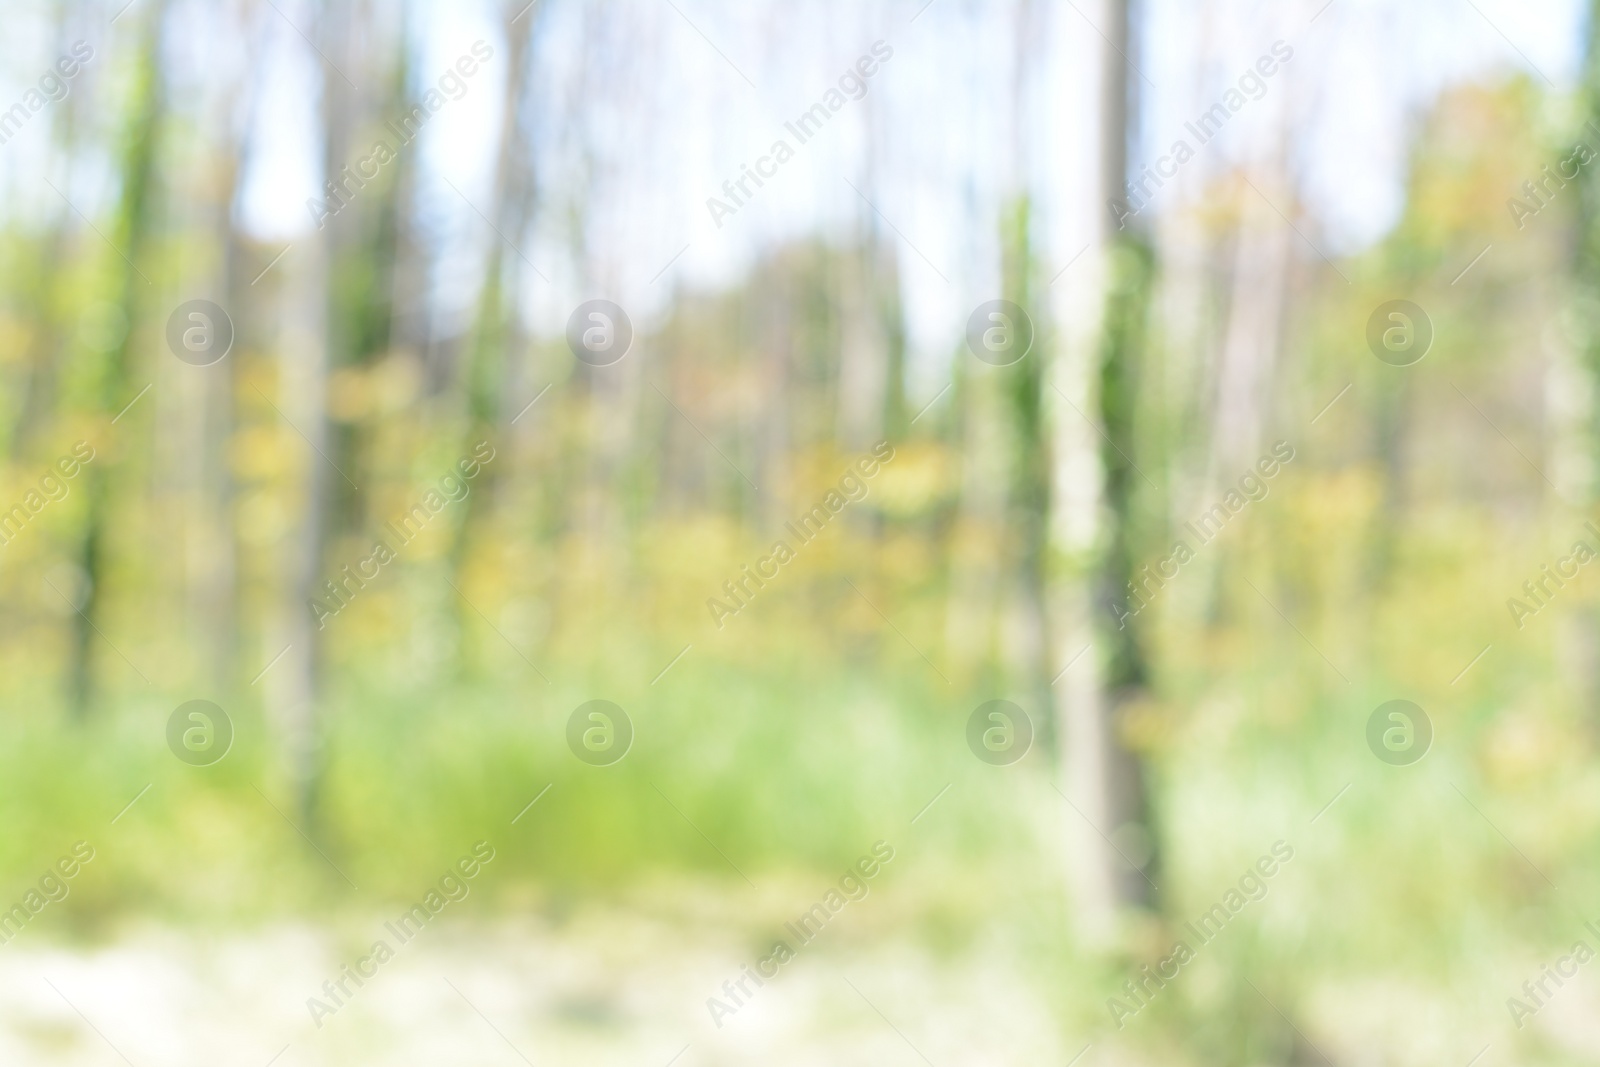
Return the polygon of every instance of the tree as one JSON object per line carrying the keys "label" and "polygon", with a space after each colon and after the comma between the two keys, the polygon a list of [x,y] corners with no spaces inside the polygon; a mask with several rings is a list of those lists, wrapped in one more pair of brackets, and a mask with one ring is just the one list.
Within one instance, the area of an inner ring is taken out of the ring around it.
{"label": "tree", "polygon": [[[541,11],[513,3],[504,10],[504,33],[509,44],[502,119],[490,215],[496,232],[490,236],[484,277],[463,374],[467,413],[467,451],[479,440],[499,440],[517,411],[512,405],[522,380],[521,367],[529,344],[518,303],[531,274],[531,264],[524,263],[521,247],[537,206],[537,178],[532,138],[535,98],[532,81]],[[471,542],[489,514],[496,484],[504,477],[505,464],[485,468],[474,491],[467,497],[451,554],[458,587]],[[476,623],[475,609],[458,597],[457,611],[462,631]]]}
{"label": "tree", "polygon": [[[120,251],[108,301],[119,309],[126,329],[100,369],[97,403],[108,419],[129,401],[130,366],[136,333],[133,328],[149,294],[150,283],[135,266],[144,256],[153,228],[152,196],[158,140],[164,112],[161,48],[166,2],[159,0],[144,12],[143,35],[129,95],[130,105],[118,162],[122,190],[108,240]],[[80,721],[88,718],[97,695],[94,644],[97,633],[103,630],[109,557],[108,528],[111,520],[110,475],[115,452],[85,469],[86,519],[78,557],[87,590],[85,600],[75,615],[71,653],[74,713]]]}
{"label": "tree", "polygon": [[397,160],[373,177],[363,173],[355,158],[372,143],[364,135],[407,94],[404,22],[384,23],[362,8],[330,3],[323,7],[318,28],[322,73],[323,166],[335,212],[320,219],[318,232],[307,244],[290,294],[282,395],[288,419],[308,445],[298,530],[288,546],[278,627],[286,649],[282,668],[274,672],[274,705],[293,782],[297,808],[308,825],[316,829],[321,778],[322,625],[311,602],[326,603],[330,578],[340,569],[328,552],[338,535],[360,532],[366,499],[357,483],[368,448],[360,425],[333,426],[328,405],[331,372],[338,367],[360,367],[387,350],[394,321],[395,255],[399,247],[401,170],[411,165],[415,149],[382,134]]}
{"label": "tree", "polygon": [[[1101,472],[1098,547],[1087,569],[1085,596],[1063,588],[1054,592],[1058,662],[1065,664],[1080,654],[1079,640],[1089,641],[1073,683],[1058,696],[1061,756],[1070,797],[1081,817],[1074,848],[1080,922],[1092,936],[1104,937],[1121,907],[1151,905],[1156,864],[1145,764],[1121,731],[1124,710],[1140,700],[1148,682],[1148,668],[1138,622],[1121,617],[1135,570],[1140,473],[1134,462],[1139,367],[1144,352],[1155,259],[1148,240],[1115,206],[1126,197],[1128,146],[1135,116],[1133,47],[1135,18],[1131,0],[1108,0],[1107,44],[1101,53],[1100,138],[1100,203],[1107,206],[1098,223],[1102,305],[1096,354],[1090,362],[1090,389],[1099,430],[1098,465]],[[1080,446],[1073,411],[1062,411],[1053,436],[1054,462],[1071,469]],[[1054,506],[1052,540],[1059,547],[1075,541],[1063,508]]]}

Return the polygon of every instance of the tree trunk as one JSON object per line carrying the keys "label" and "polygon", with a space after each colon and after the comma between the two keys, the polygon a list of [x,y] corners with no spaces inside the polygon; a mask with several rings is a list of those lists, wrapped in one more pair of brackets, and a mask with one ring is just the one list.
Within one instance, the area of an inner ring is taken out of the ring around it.
{"label": "tree trunk", "polygon": [[[502,121],[492,201],[488,212],[498,233],[490,235],[487,262],[470,344],[465,360],[463,385],[467,409],[467,451],[482,439],[493,442],[507,462],[511,457],[504,432],[524,401],[511,385],[521,381],[520,366],[528,345],[518,309],[528,275],[520,253],[535,209],[537,191],[530,132],[533,121],[532,67],[540,7],[519,17],[520,4],[512,4],[504,10],[506,39],[509,43]],[[463,586],[463,571],[472,542],[489,517],[505,467],[503,463],[486,466],[464,502],[464,513],[449,553],[457,587]],[[479,626],[475,607],[456,596],[458,628],[464,635]],[[527,22],[520,27],[510,20],[524,16]],[[462,662],[470,662],[463,650]]]}
{"label": "tree trunk", "polygon": [[[144,13],[143,38],[129,93],[131,103],[120,160],[121,196],[109,239],[119,251],[113,302],[120,310],[127,329],[111,353],[102,380],[100,404],[109,420],[131,400],[129,372],[139,313],[150,295],[149,284],[136,267],[144,252],[151,230],[151,194],[158,134],[164,112],[161,42],[166,0],[158,0]],[[108,439],[101,442],[100,459],[86,468],[84,533],[78,560],[84,578],[85,598],[73,618],[74,630],[71,651],[72,706],[79,722],[88,719],[100,694],[96,676],[96,630],[104,632],[108,554],[107,534],[111,508],[109,475],[119,452]]]}
{"label": "tree trunk", "polygon": [[318,624],[309,606],[313,597],[319,597],[330,477],[338,477],[319,454],[330,447],[326,407],[328,370],[327,301],[328,242],[325,238],[306,241],[286,296],[285,329],[279,343],[283,354],[277,405],[308,440],[299,504],[299,523],[284,545],[282,596],[277,606],[277,640],[272,643],[285,650],[280,665],[267,674],[269,704],[291,780],[296,807],[311,834],[317,822],[320,769],[319,702],[321,694],[321,645]]}
{"label": "tree trunk", "polygon": [[[320,824],[322,660],[319,623],[311,608],[312,598],[325,599],[325,570],[332,575],[328,547],[338,533],[358,534],[364,522],[365,495],[358,489],[367,442],[359,424],[334,428],[328,408],[329,377],[333,367],[363,364],[387,349],[394,320],[394,255],[399,244],[400,190],[419,144],[397,145],[395,168],[355,189],[347,176],[355,146],[366,147],[365,128],[394,103],[405,98],[405,27],[381,23],[366,10],[329,2],[321,9],[317,33],[321,40],[324,168],[327,179],[340,185],[343,203],[305,244],[303,273],[292,284],[279,408],[308,443],[299,526],[285,562],[287,579],[278,609],[284,660],[269,676],[276,679],[272,701],[293,783],[296,806],[313,837]],[[376,97],[344,79],[353,70],[359,83],[389,95]],[[391,44],[399,61],[391,61],[386,50]]]}
{"label": "tree trunk", "polygon": [[[1124,198],[1132,96],[1133,23],[1130,0],[1106,0],[1107,45],[1101,52],[1101,171],[1099,203],[1107,205],[1098,222],[1103,291],[1099,341],[1085,392],[1093,404],[1081,416],[1097,419],[1103,437],[1097,445],[1102,487],[1098,511],[1103,521],[1085,588],[1075,592],[1070,582],[1053,598],[1060,618],[1056,661],[1064,667],[1078,658],[1060,691],[1062,766],[1076,814],[1071,816],[1080,927],[1093,941],[1109,938],[1121,908],[1151,906],[1157,861],[1143,761],[1121,731],[1124,709],[1140,699],[1148,680],[1145,652],[1135,623],[1118,624],[1137,552],[1136,506],[1141,476],[1134,467],[1138,377],[1153,278],[1153,256],[1145,239],[1133,230],[1119,230],[1109,209],[1110,200]],[[1063,408],[1056,432],[1057,463],[1070,469],[1078,460],[1077,412]],[[1067,508],[1055,507],[1053,542],[1068,547],[1080,541]]]}
{"label": "tree trunk", "polygon": [[[1594,389],[1600,387],[1600,177],[1591,166],[1583,170],[1580,180],[1579,224],[1574,272],[1579,292],[1579,320],[1583,331],[1581,356]],[[1582,74],[1581,95],[1585,117],[1592,122],[1600,122],[1600,0],[1590,0],[1588,21],[1589,35]],[[1591,710],[1591,729],[1600,736],[1600,623],[1591,616],[1586,627],[1586,665],[1582,668],[1585,703]],[[1600,494],[1600,404],[1590,400],[1590,445],[1593,457],[1590,467],[1589,491],[1591,498]]]}

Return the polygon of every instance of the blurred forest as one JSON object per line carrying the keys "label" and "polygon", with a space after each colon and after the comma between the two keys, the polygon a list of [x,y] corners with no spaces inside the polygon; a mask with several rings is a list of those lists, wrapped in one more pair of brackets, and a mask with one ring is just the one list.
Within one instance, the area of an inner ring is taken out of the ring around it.
{"label": "blurred forest", "polygon": [[[142,920],[227,926],[406,900],[479,837],[501,850],[471,908],[565,914],[586,901],[763,890],[750,940],[881,837],[900,853],[860,938],[950,955],[995,942],[1045,994],[1069,1056],[1085,1041],[1125,1041],[1132,1061],[1466,1063],[1486,1041],[1538,1063],[1592,1062],[1600,1041],[1587,988],[1521,1031],[1502,1003],[1581,933],[1600,885],[1600,601],[1586,572],[1521,620],[1506,605],[1585,533],[1600,486],[1600,179],[1547,177],[1583,143],[1600,155],[1600,49],[1592,37],[1578,87],[1505,71],[1446,87],[1409,116],[1399,220],[1370,248],[1335,251],[1301,193],[1310,84],[1292,80],[1338,17],[1298,3],[1255,13],[1247,56],[1218,51],[1193,95],[1198,115],[1279,39],[1297,51],[1267,86],[1247,150],[1197,163],[1120,228],[1115,204],[1166,149],[1145,99],[1150,15],[1134,0],[1100,0],[1076,26],[1089,93],[1069,127],[1090,154],[1086,196],[1065,197],[1037,177],[1054,125],[1039,110],[1045,20],[1079,18],[1038,1],[843,11],[825,70],[844,70],[882,36],[896,49],[863,93],[851,182],[826,187],[844,222],[766,240],[725,283],[698,283],[618,237],[653,205],[620,201],[616,173],[672,147],[617,151],[618,136],[664,139],[650,82],[663,31],[738,90],[748,56],[718,57],[710,10],[512,1],[443,44],[423,4],[138,1],[49,4],[48,66],[87,40],[94,54],[20,134],[31,153],[0,237],[0,521],[17,504],[26,520],[0,527],[0,875],[20,887],[75,839],[102,851],[53,920],[58,936],[95,941]],[[1003,65],[988,177],[970,180],[956,243],[994,282],[936,289],[947,320],[936,374],[917,361],[930,259],[888,174],[898,112],[880,84],[908,66],[924,17],[954,36],[981,20]],[[262,237],[244,222],[272,93],[267,38],[302,49],[314,89],[318,182],[335,181],[420,107],[430,130],[494,93],[487,180],[461,190],[405,146],[358,183],[306,189],[315,206],[292,238]],[[1296,850],[1264,900],[1123,1032],[1105,1005],[1278,839]],[[893,451],[856,499],[735,615],[707,608],[880,441]],[[236,732],[228,758],[202,769],[172,759],[164,731],[175,706],[196,698],[225,708]],[[1396,697],[1427,709],[1434,746],[1420,764],[1394,768],[1367,751],[1367,716]],[[633,749],[610,768],[575,760],[564,737],[573,708],[598,697],[632,716]],[[572,309],[595,297],[621,302],[635,331],[626,356],[605,366],[578,359],[563,332]],[[1027,710],[1035,740],[1013,766],[975,760],[965,735],[973,708],[999,698]],[[1006,366],[980,359],[962,334],[969,308],[997,298],[1026,310],[1033,344]],[[1402,298],[1426,309],[1432,347],[1409,367],[1379,361],[1365,340],[1376,308]],[[232,347],[206,366],[175,358],[170,323],[194,299],[225,309]],[[345,581],[430,491],[448,501],[372,578]],[[1198,16],[1216,29],[1239,5],[1207,0]],[[732,164],[676,206],[695,213]]]}

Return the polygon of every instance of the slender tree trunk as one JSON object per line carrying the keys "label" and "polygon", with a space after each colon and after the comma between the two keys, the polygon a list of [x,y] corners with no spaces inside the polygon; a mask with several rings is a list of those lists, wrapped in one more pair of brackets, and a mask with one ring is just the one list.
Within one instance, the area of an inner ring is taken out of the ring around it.
{"label": "slender tree trunk", "polygon": [[[1295,199],[1287,167],[1287,146],[1294,107],[1284,103],[1272,136],[1251,166],[1255,188],[1245,187],[1232,252],[1233,263],[1228,282],[1227,309],[1218,356],[1207,471],[1199,497],[1188,506],[1191,516],[1207,508],[1252,468],[1264,451],[1294,267],[1292,248],[1294,232],[1278,213],[1279,205],[1293,214]],[[1206,589],[1206,618],[1215,623],[1228,603],[1223,594],[1223,579],[1237,550],[1229,539],[1204,554],[1196,576]]]}
{"label": "slender tree trunk", "polygon": [[[1007,659],[1009,686],[1028,695],[1030,707],[1041,716],[1041,744],[1053,744],[1055,717],[1048,682],[1049,631],[1045,566],[1050,486],[1042,391],[1048,354],[1036,324],[1032,351],[1016,364],[1002,369],[1001,384],[1008,435],[1008,466],[1011,473],[1007,504],[1008,609],[1001,647]],[[1023,194],[1006,207],[1001,223],[1003,259],[1002,288],[1006,299],[1024,308],[1034,307],[1031,200]]]}
{"label": "slender tree trunk", "polygon": [[1050,481],[1042,392],[1049,360],[1049,345],[1038,325],[1045,321],[1040,304],[1033,236],[1033,201],[1029,188],[1031,136],[1031,82],[1038,43],[1037,10],[1033,0],[1017,0],[1014,11],[1012,111],[1011,196],[1002,206],[999,222],[1002,297],[1029,311],[1034,326],[1030,349],[1021,360],[1003,370],[1000,380],[1004,396],[1011,481],[1008,496],[1008,531],[1009,595],[1001,645],[1008,659],[1009,688],[1028,695],[1030,708],[1041,717],[1041,744],[1052,745],[1055,737],[1055,716],[1048,683],[1049,622],[1047,612],[1046,566]]}
{"label": "slender tree trunk", "polygon": [[[238,423],[237,398],[239,355],[249,343],[244,339],[253,326],[246,313],[255,305],[247,267],[250,241],[233,225],[248,168],[248,136],[233,133],[235,112],[241,103],[253,117],[259,89],[248,70],[229,89],[219,107],[213,138],[219,148],[212,161],[218,172],[214,185],[220,195],[208,207],[208,228],[218,259],[211,287],[232,318],[234,333],[233,351],[217,365],[201,369],[204,399],[197,407],[201,421],[194,456],[203,546],[188,545],[192,566],[191,619],[197,629],[193,646],[205,652],[207,681],[218,693],[239,674],[241,624],[240,563],[242,545],[236,520],[238,488],[227,456]],[[238,10],[240,33],[252,31],[245,12]]]}
{"label": "slender tree trunk", "polygon": [[[952,371],[951,422],[960,457],[960,486],[947,549],[948,587],[945,629],[945,656],[953,671],[970,675],[975,668],[994,662],[996,621],[1004,572],[1001,563],[1007,477],[1003,412],[994,376],[1004,370],[977,361],[964,345],[958,348]],[[969,197],[963,230],[974,234],[987,222],[977,214]]]}
{"label": "slender tree trunk", "polygon": [[[59,286],[63,283],[62,264],[65,258],[71,222],[75,217],[65,204],[43,240],[41,255],[29,280],[28,302],[38,310],[35,333],[28,346],[26,383],[15,412],[10,444],[11,454],[23,456],[42,429],[50,424],[56,410],[58,365],[65,347],[64,326],[57,311]],[[69,146],[63,154],[69,160],[72,152]]]}
{"label": "slender tree trunk", "polygon": [[[533,122],[532,66],[540,8],[519,16],[522,4],[511,4],[504,12],[506,38],[510,43],[494,191],[490,214],[498,231],[492,238],[470,346],[465,364],[468,433],[464,446],[469,451],[480,439],[493,442],[507,462],[510,456],[504,431],[518,412],[512,405],[518,395],[506,385],[521,378],[517,371],[528,345],[519,312],[521,293],[528,277],[521,251],[507,248],[507,239],[522,250],[536,203],[536,179],[529,133]],[[505,474],[504,462],[485,467],[464,503],[464,514],[450,553],[458,587],[473,540],[489,518],[498,484]],[[465,634],[478,626],[475,608],[457,596],[458,628]],[[527,21],[520,27],[511,20],[522,17]]]}
{"label": "slender tree trunk", "polygon": [[840,268],[836,276],[841,330],[840,361],[837,396],[837,440],[846,452],[854,452],[865,448],[882,436],[888,373],[888,346],[877,307],[874,238],[863,233],[837,260]]}
{"label": "slender tree trunk", "polygon": [[764,526],[768,531],[778,531],[789,517],[790,463],[796,402],[792,392],[795,332],[792,327],[795,314],[794,279],[788,272],[775,273],[775,283],[763,294],[754,294],[758,300],[754,321],[758,324],[757,349],[764,357],[761,374],[764,417],[759,444],[761,458],[758,480],[767,489],[762,498]]}
{"label": "slender tree trunk", "polygon": [[[1087,597],[1062,589],[1058,604],[1061,620],[1057,661],[1065,665],[1078,658],[1060,691],[1062,762],[1069,794],[1078,813],[1072,820],[1080,927],[1094,940],[1108,938],[1121,908],[1151,905],[1158,864],[1143,762],[1122,731],[1123,711],[1140,699],[1148,680],[1145,653],[1136,624],[1117,625],[1136,556],[1136,507],[1141,475],[1134,469],[1138,366],[1144,348],[1154,260],[1146,241],[1134,231],[1117,229],[1108,204],[1125,197],[1129,133],[1135,112],[1131,92],[1133,42],[1131,0],[1108,0],[1105,9],[1108,43],[1102,52],[1101,141],[1102,176],[1099,202],[1108,206],[1099,223],[1104,290],[1099,341],[1091,375],[1092,410],[1064,410],[1058,433],[1058,463],[1076,464],[1077,433],[1067,425],[1080,416],[1096,419],[1105,438],[1097,444],[1102,481],[1100,547],[1088,573]],[[1056,508],[1057,544],[1069,545],[1078,540],[1066,509]],[[1087,652],[1073,646],[1086,641]]]}
{"label": "slender tree trunk", "polygon": [[[328,1],[319,12],[319,51],[325,59],[322,82],[323,154],[325,175],[340,188],[341,206],[306,244],[305,266],[292,291],[280,408],[309,443],[298,530],[285,565],[288,578],[278,624],[287,650],[277,676],[274,705],[293,782],[296,805],[313,836],[319,831],[322,766],[321,704],[324,700],[320,625],[310,603],[334,597],[324,573],[333,574],[328,548],[338,534],[358,534],[365,520],[365,497],[359,487],[369,443],[360,425],[333,426],[328,408],[329,378],[334,367],[361,365],[388,348],[394,313],[394,257],[399,241],[401,174],[413,164],[417,143],[396,145],[396,168],[358,185],[349,175],[354,147],[366,148],[365,133],[394,102],[405,98],[404,27],[379,21],[368,9]],[[399,59],[392,62],[385,50],[391,43]],[[357,83],[344,80],[354,70]]]}
{"label": "slender tree trunk", "polygon": [[[121,196],[109,239],[121,253],[115,269],[115,295],[112,301],[120,310],[127,328],[108,360],[101,386],[100,405],[109,420],[129,401],[130,367],[138,317],[151,295],[150,285],[135,266],[144,256],[151,228],[152,187],[159,130],[164,112],[161,41],[166,2],[159,0],[144,12],[142,43],[129,92],[130,108],[120,159]],[[110,474],[119,450],[103,440],[100,458],[86,468],[84,532],[79,551],[79,564],[85,581],[86,597],[75,614],[70,673],[74,714],[81,721],[90,717],[93,703],[98,699],[96,633],[104,630],[108,563],[108,527],[111,519]]]}
{"label": "slender tree trunk", "polygon": [[[847,452],[859,450],[882,438],[888,414],[893,368],[893,341],[884,294],[883,251],[879,220],[872,210],[863,205],[858,209],[855,238],[846,252],[838,258],[840,269],[836,276],[841,334],[836,438]],[[860,180],[869,192],[874,188],[883,149],[877,119],[880,102],[870,96],[866,102],[867,134],[863,174]]]}
{"label": "slender tree trunk", "polygon": [[[66,344],[66,326],[62,319],[58,294],[64,282],[61,267],[68,253],[71,226],[76,218],[71,208],[62,203],[42,245],[36,269],[29,272],[28,304],[39,310],[27,357],[26,382],[12,416],[11,454],[22,456],[42,429],[50,425],[56,411],[58,374]],[[69,169],[74,158],[79,118],[85,93],[71,93],[57,104],[61,116],[55,124],[57,152]],[[70,39],[69,3],[59,2],[56,15],[58,52],[65,52]]]}
{"label": "slender tree trunk", "polygon": [[1007,413],[997,376],[1013,369],[977,365],[969,352],[960,352],[955,403],[960,407],[961,473],[960,501],[949,548],[950,584],[946,624],[946,655],[954,668],[965,671],[992,661],[996,653],[996,624],[1006,578],[1010,576],[1005,566],[1005,528],[1009,478]]}
{"label": "slender tree trunk", "polygon": [[278,640],[273,643],[285,649],[281,664],[267,675],[269,702],[291,780],[296,807],[305,823],[316,828],[321,777],[320,716],[322,649],[318,623],[309,603],[320,596],[330,477],[338,477],[317,452],[328,452],[329,438],[326,408],[328,370],[327,239],[306,241],[286,296],[285,330],[279,345],[284,353],[277,404],[309,443],[300,486],[299,523],[284,545],[282,596],[276,607]]}
{"label": "slender tree trunk", "polygon": [[[1582,358],[1591,382],[1591,395],[1600,388],[1600,301],[1600,177],[1591,166],[1583,170],[1580,179],[1579,224],[1576,244],[1575,278],[1581,326],[1584,332]],[[1600,0],[1589,0],[1587,51],[1582,71],[1581,97],[1585,119],[1600,124]],[[1582,643],[1586,649],[1582,670],[1585,702],[1591,710],[1591,730],[1600,737],[1600,620],[1592,614],[1586,616],[1586,630]],[[1600,404],[1590,398],[1590,454],[1589,493],[1592,498],[1600,494]]]}

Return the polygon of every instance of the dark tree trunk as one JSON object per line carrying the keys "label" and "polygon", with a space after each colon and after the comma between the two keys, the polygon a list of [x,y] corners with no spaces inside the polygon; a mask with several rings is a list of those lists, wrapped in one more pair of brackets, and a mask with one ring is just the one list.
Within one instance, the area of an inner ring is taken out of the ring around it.
{"label": "dark tree trunk", "polygon": [[[1092,362],[1090,396],[1097,394],[1096,409],[1081,414],[1098,422],[1097,456],[1102,473],[1100,551],[1086,578],[1089,589],[1075,596],[1063,589],[1061,662],[1081,654],[1070,646],[1086,640],[1087,647],[1060,699],[1062,762],[1076,810],[1074,835],[1081,925],[1090,936],[1102,939],[1114,929],[1116,912],[1127,907],[1152,907],[1159,863],[1145,763],[1124,734],[1125,711],[1143,697],[1149,680],[1146,654],[1136,620],[1119,621],[1140,548],[1140,493],[1144,478],[1135,467],[1139,382],[1153,282],[1154,256],[1147,240],[1134,228],[1119,228],[1109,204],[1125,198],[1128,147],[1137,109],[1133,100],[1135,35],[1131,0],[1111,0],[1107,43],[1102,52],[1101,143],[1101,242],[1103,293],[1099,343]],[[1064,419],[1078,418],[1080,413],[1067,410]]]}
{"label": "dark tree trunk", "polygon": [[[149,282],[137,270],[151,232],[152,194],[157,142],[164,109],[161,45],[166,0],[158,0],[144,13],[143,38],[129,96],[131,103],[120,156],[121,194],[109,239],[119,251],[112,303],[120,309],[127,330],[110,354],[101,380],[100,405],[109,421],[133,398],[129,391],[130,368],[138,318],[152,293]],[[101,442],[97,459],[85,468],[86,519],[78,557],[86,592],[73,617],[74,630],[71,651],[72,706],[78,721],[89,719],[98,696],[96,634],[105,630],[106,583],[108,575],[107,529],[111,518],[110,474],[118,452],[109,439]]]}

